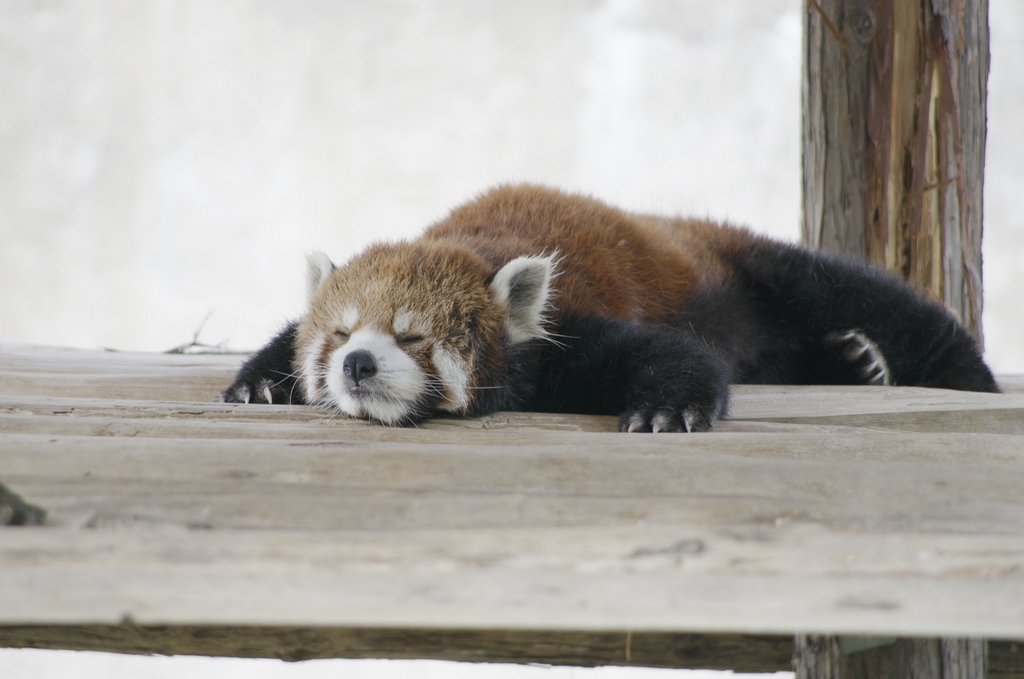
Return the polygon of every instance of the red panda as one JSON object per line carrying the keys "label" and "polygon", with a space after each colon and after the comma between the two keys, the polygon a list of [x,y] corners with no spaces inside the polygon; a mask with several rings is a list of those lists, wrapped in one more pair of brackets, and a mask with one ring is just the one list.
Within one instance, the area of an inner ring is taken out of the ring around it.
{"label": "red panda", "polygon": [[705,221],[627,213],[589,197],[532,185],[496,187],[453,211],[413,241],[375,244],[340,267],[321,254],[309,256],[307,312],[243,365],[234,384],[220,395],[225,402],[317,403],[349,416],[403,426],[437,414],[478,415],[501,409],[618,415],[620,431],[707,431],[727,412],[729,383],[915,385],[979,391],[999,391],[971,336],[946,310],[888,274],[853,261],[771,240],[742,228]]}

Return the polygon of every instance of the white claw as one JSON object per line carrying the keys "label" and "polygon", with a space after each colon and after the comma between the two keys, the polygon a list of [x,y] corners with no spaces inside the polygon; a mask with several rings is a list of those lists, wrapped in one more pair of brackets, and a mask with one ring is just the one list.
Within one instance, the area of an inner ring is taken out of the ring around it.
{"label": "white claw", "polygon": [[272,393],[269,384],[264,383],[263,388],[263,395],[269,405],[273,403],[272,397]]}
{"label": "white claw", "polygon": [[851,344],[843,354],[851,362],[861,359],[866,353],[871,363],[862,370],[862,375],[872,384],[890,385],[892,383],[889,372],[889,368],[881,349],[871,339],[861,332],[853,330],[844,334],[840,337]]}
{"label": "white claw", "polygon": [[653,433],[657,433],[670,430],[670,412],[658,412],[652,419],[652,429]]}
{"label": "white claw", "polygon": [[250,404],[250,391],[247,385],[240,388],[239,395],[245,404]]}
{"label": "white claw", "polygon": [[860,344],[854,347],[853,347],[847,351],[847,358],[852,361],[858,358],[870,349],[866,344]]}
{"label": "white claw", "polygon": [[631,432],[630,433],[638,431],[642,429],[644,425],[644,421],[643,416],[638,413],[631,416],[627,432]]}
{"label": "white claw", "polygon": [[691,408],[686,408],[683,412],[682,420],[687,433],[692,433],[694,424],[696,420],[696,416]]}

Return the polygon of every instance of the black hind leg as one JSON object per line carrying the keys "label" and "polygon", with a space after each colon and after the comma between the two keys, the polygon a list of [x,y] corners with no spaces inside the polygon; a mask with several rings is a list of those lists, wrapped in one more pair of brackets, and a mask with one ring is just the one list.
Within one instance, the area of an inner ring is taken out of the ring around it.
{"label": "black hind leg", "polygon": [[999,389],[970,334],[946,309],[890,274],[852,260],[761,239],[755,248],[733,249],[728,260],[734,268],[734,286],[748,297],[747,306],[758,313],[763,339],[758,340],[759,351],[754,357],[730,363],[740,366],[739,379],[751,382],[822,384],[883,384],[994,392]]}

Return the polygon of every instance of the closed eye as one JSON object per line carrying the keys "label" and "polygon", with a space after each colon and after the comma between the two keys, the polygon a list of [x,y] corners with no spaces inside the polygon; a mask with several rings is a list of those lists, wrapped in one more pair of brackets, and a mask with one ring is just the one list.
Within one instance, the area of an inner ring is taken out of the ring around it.
{"label": "closed eye", "polygon": [[403,346],[415,344],[423,341],[424,337],[420,335],[406,335],[408,336],[403,336],[398,339],[398,343]]}
{"label": "closed eye", "polygon": [[347,341],[349,338],[349,333],[338,329],[335,333],[336,337],[343,341]]}

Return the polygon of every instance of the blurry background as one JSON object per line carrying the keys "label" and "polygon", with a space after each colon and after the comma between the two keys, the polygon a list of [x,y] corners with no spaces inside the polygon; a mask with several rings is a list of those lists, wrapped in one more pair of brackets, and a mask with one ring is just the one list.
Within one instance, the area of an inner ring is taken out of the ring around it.
{"label": "blurry background", "polygon": [[[305,252],[320,248],[341,261],[374,239],[410,236],[493,183],[535,181],[593,194],[625,208],[726,218],[793,241],[799,237],[801,0],[559,0],[382,0],[366,3],[307,0],[149,0],[4,0],[0,10],[0,341],[159,351],[188,341],[209,313],[200,339],[241,349],[259,347],[284,320],[302,312]],[[998,371],[1024,371],[1024,306],[1014,284],[1024,273],[1024,218],[1014,203],[1024,172],[1024,56],[1024,5],[1014,0],[991,0],[992,60],[985,230],[986,331],[989,359]]]}

